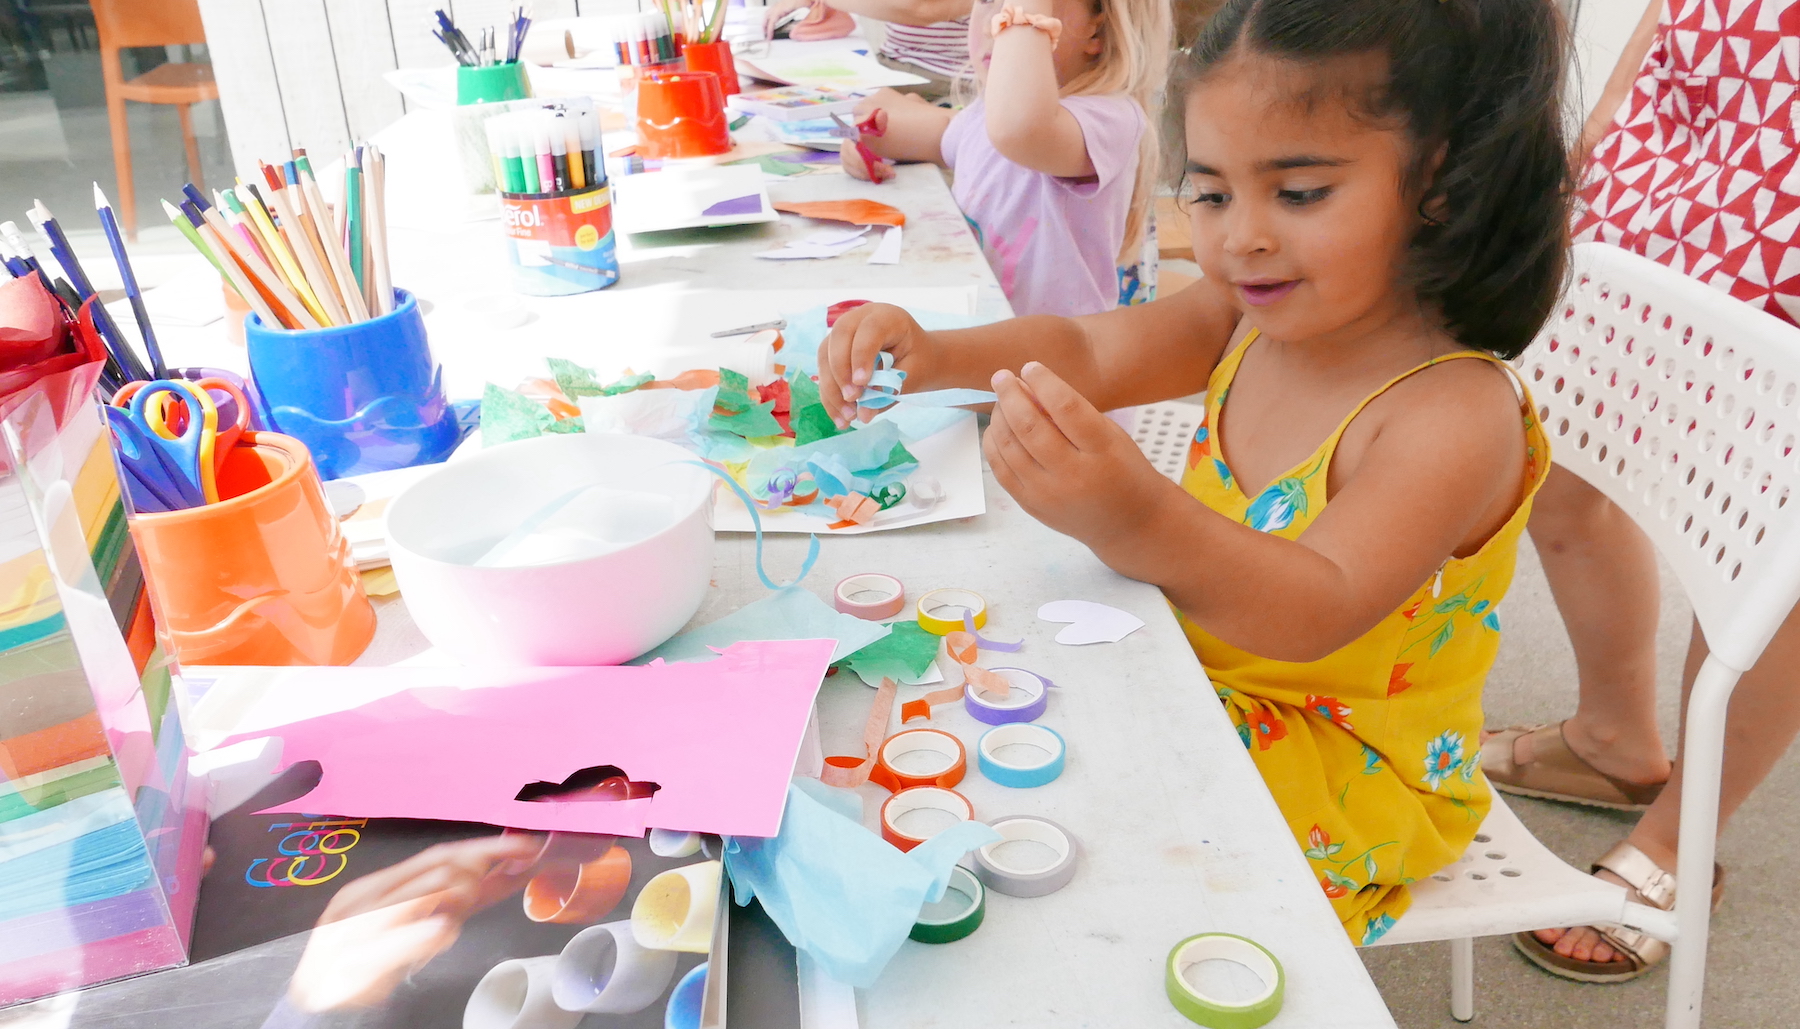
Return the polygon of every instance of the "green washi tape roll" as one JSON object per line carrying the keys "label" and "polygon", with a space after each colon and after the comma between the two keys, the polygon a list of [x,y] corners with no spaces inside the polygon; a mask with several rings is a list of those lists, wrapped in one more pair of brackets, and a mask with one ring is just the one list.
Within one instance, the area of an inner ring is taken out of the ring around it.
{"label": "green washi tape roll", "polygon": [[985,913],[985,889],[976,877],[963,866],[953,866],[944,898],[934,904],[928,904],[909,934],[910,938],[923,943],[940,944],[962,939],[972,934],[982,923]]}
{"label": "green washi tape roll", "polygon": [[[1285,976],[1279,961],[1266,948],[1244,937],[1223,933],[1203,933],[1184,939],[1171,950],[1166,965],[1165,984],[1167,995],[1178,1012],[1194,1023],[1213,1029],[1256,1029],[1273,1019],[1282,1006],[1285,988]],[[1194,988],[1182,974],[1187,967],[1208,960],[1227,960],[1246,966],[1262,980],[1265,988],[1260,995],[1243,1002],[1227,1002],[1206,996]]]}

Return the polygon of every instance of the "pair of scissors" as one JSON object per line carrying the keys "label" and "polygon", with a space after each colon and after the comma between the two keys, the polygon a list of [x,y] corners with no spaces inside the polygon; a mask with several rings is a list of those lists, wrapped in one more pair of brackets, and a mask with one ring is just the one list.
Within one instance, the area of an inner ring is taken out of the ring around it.
{"label": "pair of scissors", "polygon": [[126,409],[110,406],[104,410],[114,439],[114,451],[125,473],[124,484],[135,510],[152,512],[173,511],[202,505],[204,497],[197,486],[172,466],[165,457],[161,441],[135,421]]}
{"label": "pair of scissors", "polygon": [[208,466],[215,477],[244,432],[250,428],[254,412],[243,388],[232,380],[219,376],[206,376],[192,382],[182,379],[132,382],[120,389],[113,398],[113,405],[131,410],[140,427],[150,430],[158,438],[174,441],[183,440],[196,410],[204,423],[206,407],[209,403],[215,413],[211,435],[200,439],[199,448],[210,451]]}

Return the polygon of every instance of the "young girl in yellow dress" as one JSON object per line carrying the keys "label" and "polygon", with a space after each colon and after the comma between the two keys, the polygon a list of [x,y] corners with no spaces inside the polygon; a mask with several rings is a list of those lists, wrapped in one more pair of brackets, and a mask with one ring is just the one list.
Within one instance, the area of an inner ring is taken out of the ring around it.
{"label": "young girl in yellow dress", "polygon": [[[1555,303],[1565,275],[1565,151],[1558,103],[1565,33],[1553,0],[1228,0],[1179,68],[1167,97],[1186,151],[1185,182],[1202,282],[1151,304],[1081,318],[1027,317],[971,330],[925,333],[900,309],[870,304],[844,315],[820,349],[821,395],[844,400],[836,416],[848,420],[879,351],[891,350],[910,390],[992,384],[999,397],[983,446],[998,482],[1043,523],[1084,541],[1111,568],[1162,587],[1352,941],[1374,943],[1408,907],[1407,885],[1454,861],[1470,843],[1491,802],[1478,762],[1481,688],[1498,646],[1497,607],[1512,578],[1518,541],[1549,456],[1523,387],[1503,362],[1526,347]],[[1103,411],[1204,391],[1207,411],[1179,487],[1159,475]],[[1006,33],[1043,32],[1027,19]]]}

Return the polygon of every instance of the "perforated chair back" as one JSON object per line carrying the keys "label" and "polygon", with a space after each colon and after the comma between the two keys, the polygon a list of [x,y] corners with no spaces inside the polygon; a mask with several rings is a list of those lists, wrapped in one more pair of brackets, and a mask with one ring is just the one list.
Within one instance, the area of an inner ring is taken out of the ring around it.
{"label": "perforated chair back", "polygon": [[1573,250],[1573,281],[1545,329],[1522,358],[1523,370],[1552,443],[1554,460],[1601,490],[1650,535],[1686,591],[1713,654],[1739,672],[1752,665],[1800,594],[1800,366],[1800,329],[1649,259],[1604,244],[1587,243]]}

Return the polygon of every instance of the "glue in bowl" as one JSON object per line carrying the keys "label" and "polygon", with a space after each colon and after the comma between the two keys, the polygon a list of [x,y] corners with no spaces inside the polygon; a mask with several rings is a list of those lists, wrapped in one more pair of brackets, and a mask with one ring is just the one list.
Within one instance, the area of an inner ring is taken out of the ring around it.
{"label": "glue in bowl", "polygon": [[388,536],[394,573],[414,622],[433,644],[467,664],[493,666],[617,665],[652,649],[680,630],[699,608],[712,573],[714,545],[711,512],[714,478],[684,449],[656,439],[615,434],[565,434],[512,442],[447,464],[400,493],[388,510]]}

